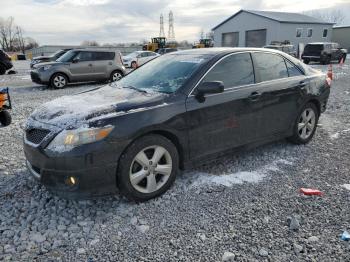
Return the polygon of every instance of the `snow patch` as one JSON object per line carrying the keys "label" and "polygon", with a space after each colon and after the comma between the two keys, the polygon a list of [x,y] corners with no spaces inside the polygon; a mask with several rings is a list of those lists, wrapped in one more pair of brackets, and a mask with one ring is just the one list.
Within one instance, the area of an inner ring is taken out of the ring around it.
{"label": "snow patch", "polygon": [[350,191],[350,184],[344,184],[340,186],[342,186],[342,187]]}
{"label": "snow patch", "polygon": [[330,137],[331,139],[335,139],[339,138],[339,134],[340,135],[338,131],[337,133],[331,134]]}
{"label": "snow patch", "polygon": [[274,172],[281,172],[280,165],[292,165],[293,162],[284,159],[280,159],[262,167],[258,170],[248,171],[240,171],[235,173],[227,174],[216,175],[208,173],[198,172],[193,172],[186,174],[186,178],[190,179],[190,183],[189,188],[198,187],[209,185],[220,185],[230,187],[236,184],[251,183],[259,183],[265,178],[270,175]]}

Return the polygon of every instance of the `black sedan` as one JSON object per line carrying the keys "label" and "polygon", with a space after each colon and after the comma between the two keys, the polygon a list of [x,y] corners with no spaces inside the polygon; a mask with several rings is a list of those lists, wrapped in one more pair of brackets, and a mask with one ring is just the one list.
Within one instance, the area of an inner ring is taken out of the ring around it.
{"label": "black sedan", "polygon": [[27,122],[24,139],[24,149],[28,167],[32,175],[50,190],[64,197],[79,198],[120,192],[128,198],[138,201],[148,200],[164,193],[172,185],[179,170],[206,160],[216,158],[233,150],[284,138],[296,144],[305,144],[311,140],[315,132],[320,114],[325,111],[330,89],[330,83],[325,74],[315,70],[282,52],[264,49],[240,48],[214,48],[189,50],[164,55],[142,66],[116,83],[75,95],[59,98],[50,102],[33,112]]}

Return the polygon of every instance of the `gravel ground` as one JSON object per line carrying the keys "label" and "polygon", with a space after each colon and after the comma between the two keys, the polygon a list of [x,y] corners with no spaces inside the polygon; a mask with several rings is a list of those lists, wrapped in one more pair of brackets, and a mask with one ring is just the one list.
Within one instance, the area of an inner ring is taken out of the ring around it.
{"label": "gravel ground", "polygon": [[[63,90],[48,90],[43,87],[27,83],[23,87],[22,82],[0,77],[0,86],[13,82],[11,90],[14,107],[12,113],[14,120],[11,126],[0,129],[0,260],[27,261],[231,261],[350,261],[350,243],[339,239],[342,232],[350,229],[350,186],[343,186],[349,184],[350,154],[349,150],[350,142],[350,67],[348,62],[342,67],[334,65],[335,77],[327,111],[321,118],[318,130],[312,142],[305,146],[294,146],[282,140],[250,151],[227,156],[217,161],[180,174],[173,188],[162,197],[140,204],[131,203],[118,196],[81,201],[66,201],[52,195],[30,178],[25,168],[22,147],[22,125],[30,113],[39,105],[59,96],[85,90],[92,85],[76,85]],[[305,197],[298,192],[301,187],[316,187],[325,193],[323,197]],[[25,78],[27,73],[24,69],[15,79]],[[326,66],[312,65],[322,70],[327,70]]]}

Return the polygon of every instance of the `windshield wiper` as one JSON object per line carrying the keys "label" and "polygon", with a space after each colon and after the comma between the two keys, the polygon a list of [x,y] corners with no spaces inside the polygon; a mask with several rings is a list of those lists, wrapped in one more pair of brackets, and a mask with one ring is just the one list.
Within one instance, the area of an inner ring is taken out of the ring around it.
{"label": "windshield wiper", "polygon": [[139,89],[135,87],[131,86],[126,86],[123,88],[128,88],[134,90],[145,93],[149,93],[145,90]]}

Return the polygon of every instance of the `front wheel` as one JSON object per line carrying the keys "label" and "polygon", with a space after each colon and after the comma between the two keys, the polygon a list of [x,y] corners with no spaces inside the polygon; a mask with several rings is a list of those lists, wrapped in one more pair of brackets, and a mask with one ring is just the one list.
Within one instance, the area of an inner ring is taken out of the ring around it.
{"label": "front wheel", "polygon": [[303,61],[305,64],[309,64],[310,62],[310,60],[308,59],[303,59]]}
{"label": "front wheel", "polygon": [[303,108],[299,114],[294,125],[293,130],[293,136],[289,138],[289,141],[296,144],[305,144],[309,142],[312,138],[313,137],[316,130],[319,117],[318,109],[316,108],[315,104],[311,103],[307,103]]}
{"label": "front wheel", "polygon": [[66,87],[68,83],[68,79],[67,78],[64,74],[58,73],[54,75],[51,77],[50,86],[56,89],[62,89]]}
{"label": "front wheel", "polygon": [[120,192],[130,200],[139,201],[145,201],[158,196],[164,193],[170,188],[174,181],[178,172],[179,160],[177,150],[173,143],[163,136],[157,135],[148,135],[138,139],[134,142],[132,144],[120,158],[117,179],[117,184]]}

